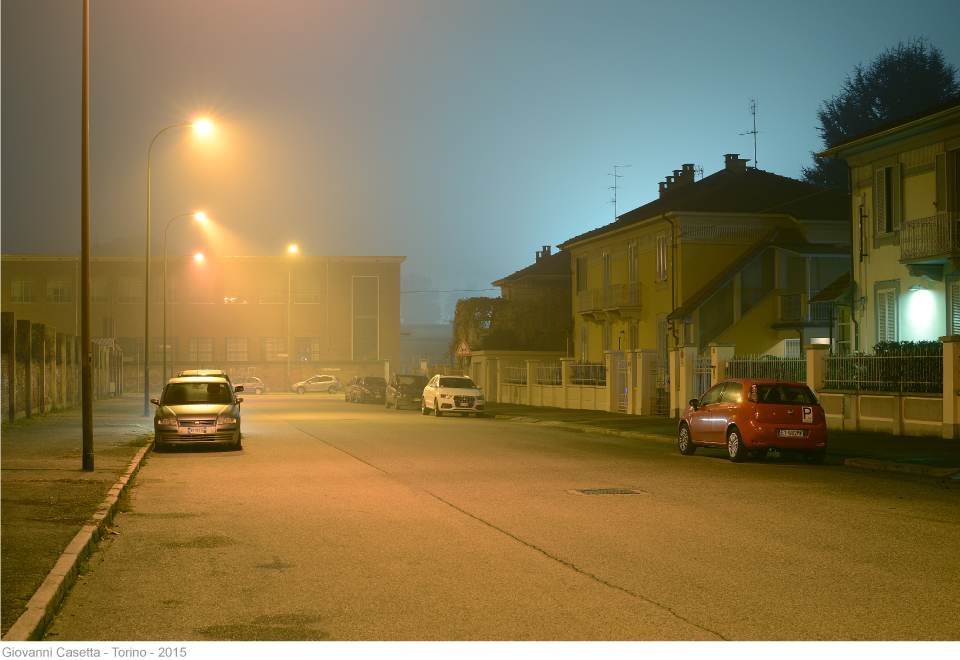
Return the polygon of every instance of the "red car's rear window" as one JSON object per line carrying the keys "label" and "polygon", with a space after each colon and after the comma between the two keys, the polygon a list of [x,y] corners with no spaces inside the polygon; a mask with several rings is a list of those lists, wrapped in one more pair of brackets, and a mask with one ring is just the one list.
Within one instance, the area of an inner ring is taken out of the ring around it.
{"label": "red car's rear window", "polygon": [[812,391],[807,386],[775,385],[757,385],[757,395],[758,403],[772,404],[785,404],[818,405],[819,403]]}

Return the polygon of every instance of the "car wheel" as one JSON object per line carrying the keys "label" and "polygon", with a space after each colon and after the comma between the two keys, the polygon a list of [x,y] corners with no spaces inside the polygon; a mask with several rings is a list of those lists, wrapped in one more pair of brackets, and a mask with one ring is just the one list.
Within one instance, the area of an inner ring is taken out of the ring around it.
{"label": "car wheel", "polygon": [[688,425],[683,423],[678,430],[678,449],[682,455],[693,455],[696,450],[696,446],[693,444]]}
{"label": "car wheel", "polygon": [[425,416],[429,415],[429,410],[426,406],[426,401],[425,399],[422,401],[421,414]]}
{"label": "car wheel", "polygon": [[328,389],[328,393],[331,394],[331,395],[336,393],[337,392],[337,388],[336,386],[332,386]]}
{"label": "car wheel", "polygon": [[362,394],[361,394],[359,399],[359,403],[364,404],[366,404],[368,401],[366,397]]}
{"label": "car wheel", "polygon": [[826,450],[820,451],[813,450],[806,454],[805,458],[807,463],[813,465],[818,465],[822,464],[825,458]]}
{"label": "car wheel", "polygon": [[154,447],[153,451],[157,453],[161,453],[165,451],[166,450],[166,446],[162,443],[158,441],[156,441],[154,445]]}
{"label": "car wheel", "polygon": [[399,399],[399,398],[395,401],[394,405],[394,409],[396,410],[400,410],[401,409],[401,405]]}
{"label": "car wheel", "polygon": [[242,437],[238,433],[238,437],[236,442],[234,443],[233,448],[236,452],[242,449]]}
{"label": "car wheel", "polygon": [[298,387],[296,391],[296,393],[301,395],[306,393],[304,392],[306,391],[304,387]]}
{"label": "car wheel", "polygon": [[767,455],[770,450],[766,448],[764,449],[756,450],[750,452],[751,456],[758,460],[763,460]]}
{"label": "car wheel", "polygon": [[743,462],[746,458],[748,452],[744,446],[743,442],[738,429],[733,427],[728,431],[727,438],[727,447],[730,460],[734,462]]}
{"label": "car wheel", "polygon": [[434,404],[434,408],[435,416],[438,417],[442,417],[443,413],[440,408],[439,402],[435,398]]}
{"label": "car wheel", "polygon": [[261,388],[255,388],[254,393],[257,395],[262,395],[264,390]]}

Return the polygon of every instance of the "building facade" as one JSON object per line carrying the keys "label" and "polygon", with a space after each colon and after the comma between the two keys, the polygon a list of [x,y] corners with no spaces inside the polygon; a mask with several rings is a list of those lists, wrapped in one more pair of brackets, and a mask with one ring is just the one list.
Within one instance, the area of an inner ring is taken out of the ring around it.
{"label": "building facade", "polygon": [[850,138],[817,155],[847,162],[851,192],[854,288],[851,303],[855,329],[854,350],[870,352],[876,344],[889,341],[936,341],[940,336],[960,334],[960,205],[958,201],[960,170],[960,98]]}
{"label": "building facade", "polygon": [[[163,260],[156,257],[151,265],[150,336],[149,356],[151,389],[161,386],[163,375],[191,368],[221,368],[232,374],[264,377],[272,388],[284,388],[288,358],[293,381],[327,370],[340,377],[383,372],[383,362],[400,362],[400,267],[405,257],[248,256],[195,258],[188,255],[167,258],[165,285]],[[76,255],[3,255],[2,260],[2,311],[80,335],[80,262]],[[124,352],[124,385],[127,393],[142,387],[143,327],[145,313],[143,257],[95,256],[91,258],[91,308],[93,335],[115,337]],[[167,369],[163,370],[165,334]]]}

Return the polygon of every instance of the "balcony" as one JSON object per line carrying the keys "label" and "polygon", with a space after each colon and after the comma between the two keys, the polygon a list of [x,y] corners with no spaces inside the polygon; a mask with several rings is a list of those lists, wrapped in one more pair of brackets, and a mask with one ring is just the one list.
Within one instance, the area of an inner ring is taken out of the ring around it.
{"label": "balcony", "polygon": [[943,277],[942,265],[948,262],[953,263],[955,269],[960,263],[960,213],[939,213],[932,216],[904,222],[900,225],[899,236],[901,252],[900,262],[907,265],[912,276],[926,276],[931,279],[942,281]]}
{"label": "balcony", "polygon": [[591,289],[578,292],[578,311],[585,319],[600,323],[614,322],[625,319],[638,319],[642,308],[641,303],[641,286],[639,282],[622,284],[613,284],[605,286],[601,289]]}
{"label": "balcony", "polygon": [[773,324],[774,329],[809,327],[829,327],[836,314],[833,302],[818,302],[810,303],[808,294],[800,293],[790,293],[780,295],[780,317],[778,322]]}

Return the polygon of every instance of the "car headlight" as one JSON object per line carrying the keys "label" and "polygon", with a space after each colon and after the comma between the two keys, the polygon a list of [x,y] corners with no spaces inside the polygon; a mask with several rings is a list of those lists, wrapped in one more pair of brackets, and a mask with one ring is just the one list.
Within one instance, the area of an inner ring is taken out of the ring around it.
{"label": "car headlight", "polygon": [[223,425],[236,424],[238,420],[236,417],[219,417],[217,421],[217,425]]}
{"label": "car headlight", "polygon": [[441,393],[440,396],[441,399],[452,399],[453,397],[453,395],[444,393]]}
{"label": "car headlight", "polygon": [[163,425],[177,425],[177,420],[174,418],[162,418],[157,421],[158,424]]}

